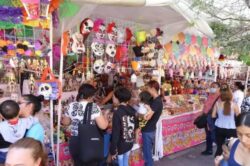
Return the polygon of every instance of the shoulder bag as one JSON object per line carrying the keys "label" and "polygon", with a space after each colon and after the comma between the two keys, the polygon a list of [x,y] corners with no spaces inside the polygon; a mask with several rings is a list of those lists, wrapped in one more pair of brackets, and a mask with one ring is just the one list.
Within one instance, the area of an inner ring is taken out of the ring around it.
{"label": "shoulder bag", "polygon": [[82,162],[86,163],[91,162],[95,162],[100,161],[104,159],[104,137],[102,132],[98,127],[96,124],[91,124],[91,114],[93,106],[93,103],[88,103],[85,109],[83,120],[83,121],[79,123],[78,127],[79,147],[80,147],[79,158]]}

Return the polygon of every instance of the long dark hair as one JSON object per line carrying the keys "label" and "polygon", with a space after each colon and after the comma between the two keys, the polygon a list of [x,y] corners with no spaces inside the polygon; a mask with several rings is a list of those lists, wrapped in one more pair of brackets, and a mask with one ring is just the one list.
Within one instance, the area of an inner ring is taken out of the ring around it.
{"label": "long dark hair", "polygon": [[220,96],[222,101],[224,101],[224,105],[223,114],[226,115],[230,115],[231,113],[231,103],[233,96],[231,91],[227,90],[228,91],[221,91],[221,96]]}
{"label": "long dark hair", "polygon": [[250,112],[244,112],[242,113],[236,117],[236,127],[243,126],[245,126],[250,127]]}
{"label": "long dark hair", "polygon": [[245,88],[243,84],[241,83],[243,82],[235,82],[235,85],[239,90],[244,91]]}
{"label": "long dark hair", "polygon": [[44,97],[42,95],[38,96],[36,96],[32,94],[27,94],[29,95],[24,95],[22,96],[25,101],[27,101],[27,104],[32,104],[33,106],[32,115],[34,115],[40,111],[42,107],[42,103],[40,102],[44,101]]}
{"label": "long dark hair", "polygon": [[90,84],[84,83],[86,84],[82,84],[78,90],[78,93],[76,99],[78,102],[82,99],[87,99],[94,96],[96,92],[96,88]]}

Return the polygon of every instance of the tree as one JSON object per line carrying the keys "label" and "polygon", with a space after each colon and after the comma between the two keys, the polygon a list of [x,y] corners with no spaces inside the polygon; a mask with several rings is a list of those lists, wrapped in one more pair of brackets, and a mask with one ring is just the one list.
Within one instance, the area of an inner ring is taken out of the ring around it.
{"label": "tree", "polygon": [[210,25],[216,35],[215,40],[218,44],[218,46],[222,48],[221,52],[227,56],[234,55],[238,55],[239,60],[242,60],[250,65],[250,10],[248,6],[250,0],[190,0],[189,2],[191,3],[190,8],[198,14],[202,14],[210,21]]}

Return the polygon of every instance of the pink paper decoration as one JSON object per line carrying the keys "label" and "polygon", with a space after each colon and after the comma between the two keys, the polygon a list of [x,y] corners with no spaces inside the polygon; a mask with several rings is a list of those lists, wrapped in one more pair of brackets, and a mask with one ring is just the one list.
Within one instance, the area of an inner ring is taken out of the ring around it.
{"label": "pink paper decoration", "polygon": [[203,46],[207,47],[208,45],[208,38],[204,37],[203,36],[202,41]]}
{"label": "pink paper decoration", "polygon": [[191,42],[192,44],[196,44],[197,39],[195,35],[192,35],[191,38]]}

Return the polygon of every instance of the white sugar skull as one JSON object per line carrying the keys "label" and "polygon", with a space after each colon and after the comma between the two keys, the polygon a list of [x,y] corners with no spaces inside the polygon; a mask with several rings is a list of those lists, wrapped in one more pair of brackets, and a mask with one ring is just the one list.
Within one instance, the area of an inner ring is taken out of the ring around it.
{"label": "white sugar skull", "polygon": [[113,22],[109,24],[108,23],[107,31],[108,35],[108,39],[111,41],[117,42],[115,41],[117,41],[117,37],[118,33],[117,35],[118,31],[117,28],[114,22]]}
{"label": "white sugar skull", "polygon": [[46,83],[42,83],[39,87],[38,89],[38,93],[39,95],[43,95],[45,100],[49,100],[52,93],[52,86],[50,84]]}
{"label": "white sugar skull", "polygon": [[99,57],[103,56],[104,52],[104,45],[102,43],[94,42],[91,44],[91,47],[92,51],[95,56]]}
{"label": "white sugar skull", "polygon": [[114,64],[113,66],[113,63],[109,62],[107,62],[105,66],[104,71],[106,74],[110,73],[113,68]]}
{"label": "white sugar skull", "polygon": [[106,31],[105,24],[101,24],[98,29],[98,32],[96,32],[96,38],[99,39],[104,39],[105,37]]}
{"label": "white sugar skull", "polygon": [[116,48],[115,44],[107,44],[106,49],[106,54],[110,56],[110,57],[114,57],[116,54]]}
{"label": "white sugar skull", "polygon": [[84,35],[87,34],[89,34],[92,30],[94,25],[93,21],[89,18],[87,18],[83,20],[80,25],[80,33]]}
{"label": "white sugar skull", "polygon": [[98,59],[94,62],[93,69],[97,74],[102,74],[103,73],[105,64],[104,63],[102,59]]}

